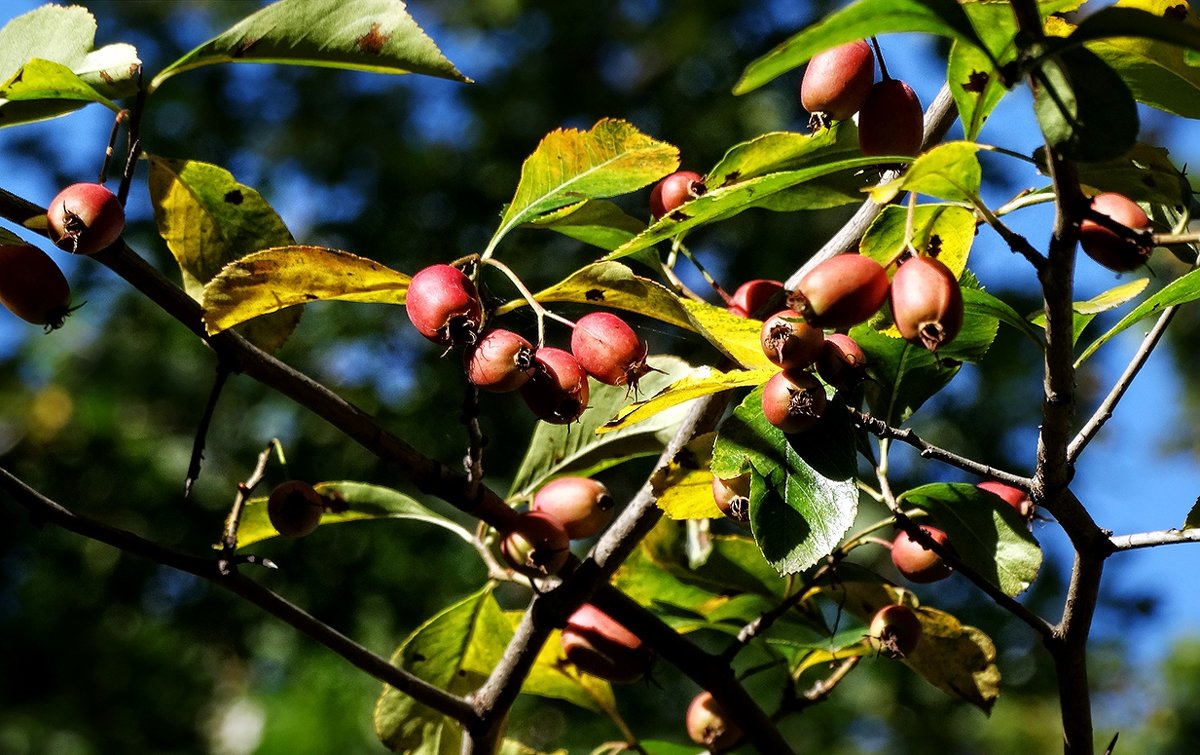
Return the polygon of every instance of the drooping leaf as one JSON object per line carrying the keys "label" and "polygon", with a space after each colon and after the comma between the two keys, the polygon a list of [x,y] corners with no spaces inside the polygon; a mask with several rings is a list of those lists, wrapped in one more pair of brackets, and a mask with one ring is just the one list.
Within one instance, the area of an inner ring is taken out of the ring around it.
{"label": "drooping leaf", "polygon": [[747,370],[766,369],[771,364],[762,351],[761,342],[761,322],[752,318],[744,318],[729,312],[726,308],[688,299],[681,299],[681,304],[688,314],[691,328],[725,355]]}
{"label": "drooping leaf", "polygon": [[1025,335],[1040,349],[1044,349],[1044,343],[1041,336],[1028,319],[1024,318],[1009,305],[988,292],[978,289],[963,288],[964,304],[985,316],[994,318],[999,322],[1009,325]]}
{"label": "drooping leaf", "polygon": [[909,243],[922,254],[934,256],[958,276],[966,269],[969,253],[975,238],[976,223],[973,211],[959,206],[939,204],[921,204],[912,209],[912,239],[907,239],[909,208],[897,206],[887,206],[868,228],[860,244],[860,253],[886,265],[893,263]]}
{"label": "drooping leaf", "polygon": [[1129,89],[1117,73],[1095,54],[1083,48],[1073,47],[1044,59],[1040,71],[1041,84],[1035,96],[1034,107],[1039,123],[1049,145],[1064,157],[1084,162],[1102,161],[1117,158],[1133,147],[1136,142],[1139,126],[1136,104]]}
{"label": "drooping leaf", "polygon": [[750,519],[754,536],[766,559],[781,574],[794,574],[809,568],[835,548],[854,520],[858,503],[854,438],[847,415],[831,403],[816,427],[805,433],[789,436],[770,424],[761,413],[761,387],[750,393],[722,425],[713,451],[712,472],[723,478],[735,477],[748,470],[752,471]]}
{"label": "drooping leaf", "polygon": [[645,135],[628,122],[617,119],[602,119],[587,132],[574,129],[559,129],[545,136],[534,152],[525,160],[514,198],[505,211],[499,226],[485,251],[491,251],[508,232],[543,215],[586,200],[616,196],[637,190],[673,171],[679,164],[678,150],[673,146]]}
{"label": "drooping leaf", "polygon": [[761,385],[779,369],[741,370],[724,372],[705,365],[698,368],[647,399],[637,401],[625,408],[599,430],[608,432],[624,428],[646,420],[669,408],[693,399],[735,388]]}
{"label": "drooping leaf", "polygon": [[1185,6],[1181,9],[1179,0],[1124,0],[1114,6],[1100,9],[1088,15],[1068,38],[1072,44],[1081,44],[1105,38],[1137,38],[1153,40],[1184,49],[1200,50],[1200,26]]}
{"label": "drooping leaf", "polygon": [[1120,193],[1136,201],[1187,207],[1191,200],[1191,189],[1187,177],[1170,161],[1168,149],[1139,142],[1128,152],[1115,160],[1092,163],[1080,163],[1079,168],[1080,181],[1098,192],[1105,191]]}
{"label": "drooping leaf", "polygon": [[645,229],[646,223],[627,214],[613,202],[593,199],[568,206],[530,221],[530,227],[552,230],[577,240],[611,251],[625,243]]}
{"label": "drooping leaf", "polygon": [[[392,656],[391,663],[452,694],[465,694],[479,686],[498,662],[512,633],[511,626],[493,597],[491,585],[428,620],[409,635]],[[390,686],[385,686],[375,705],[374,725],[381,742],[393,752],[430,754],[442,752],[447,746],[456,748],[461,737],[460,728],[454,721]]]}
{"label": "drooping leaf", "polygon": [[[390,488],[350,481],[316,483],[314,488],[335,503],[334,507],[342,510],[329,510],[322,515],[320,526],[373,519],[403,519],[429,523],[449,530],[468,543],[473,542],[473,535],[459,524],[429,509],[414,499]],[[267,496],[248,499],[238,529],[238,547],[240,548],[278,536],[267,515]]]}
{"label": "drooping leaf", "polygon": [[1009,505],[998,497],[967,483],[938,483],[921,486],[902,493],[898,501],[904,508],[916,508],[927,513],[935,526],[945,531],[956,553],[968,567],[1012,597],[1024,592],[1037,576],[1042,560],[1042,552],[1023,518]]}
{"label": "drooping leaf", "polygon": [[1200,299],[1200,269],[1195,269],[1176,279],[1138,305],[1107,331],[1089,345],[1076,361],[1077,368],[1109,340],[1141,320],[1157,314],[1167,307]]}
{"label": "drooping leaf", "polygon": [[[991,59],[979,46],[955,40],[951,46],[947,70],[947,81],[959,111],[965,139],[975,141],[986,121],[1007,90]],[[1016,21],[1011,8],[1001,4],[969,1],[962,6],[978,33],[982,42],[1000,64],[1008,64],[1016,59],[1018,51],[1014,38],[1017,30]]]}
{"label": "drooping leaf", "polygon": [[93,49],[97,27],[95,18],[82,6],[46,5],[10,20],[0,31],[0,81],[8,82],[0,90],[0,127],[53,117],[74,111],[91,100],[116,109],[111,100],[133,94],[136,90],[136,78],[141,65],[136,51],[131,45],[119,43]]}
{"label": "drooping leaf", "polygon": [[901,177],[871,189],[870,194],[875,203],[884,204],[890,202],[902,191],[910,191],[952,201],[967,201],[978,195],[981,186],[982,170],[977,157],[979,145],[972,142],[958,141],[939,144],[917,157]]}
{"label": "drooping leaf", "polygon": [[172,76],[197,67],[220,63],[275,63],[327,67],[393,74],[418,73],[460,81],[468,81],[442,53],[407,12],[405,3],[398,0],[280,0],[257,11],[223,33],[194,49],[156,75],[149,87],[151,92]]}
{"label": "drooping leaf", "polygon": [[966,14],[956,0],[859,0],[793,36],[748,66],[733,89],[734,94],[743,94],[753,90],[782,74],[805,63],[815,54],[838,45],[887,33],[904,32],[923,32],[954,38],[982,47],[982,43]]}
{"label": "drooping leaf", "polygon": [[213,334],[260,316],[293,306],[321,300],[335,300],[403,305],[410,277],[374,261],[339,250],[312,246],[287,246],[253,253],[227,264],[204,288],[202,301],[207,332]]}
{"label": "drooping leaf", "polygon": [[[525,456],[512,484],[509,498],[520,498],[530,495],[550,477],[568,473],[587,475],[634,458],[658,454],[673,435],[688,408],[684,404],[661,413],[651,420],[617,431],[597,434],[598,429],[635,399],[624,387],[610,386],[591,381],[589,407],[577,422],[568,426],[539,423],[534,432]],[[648,362],[655,370],[642,377],[639,390],[649,393],[661,390],[691,370],[691,366],[677,357],[652,355]]]}
{"label": "drooping leaf", "polygon": [[[167,159],[151,155],[150,160],[150,192],[158,230],[180,267],[184,290],[194,299],[202,303],[205,285],[217,275],[225,265],[255,251],[294,244],[294,240],[279,216],[256,190],[237,182],[229,172],[218,166],[197,161]],[[269,352],[279,347],[290,334],[298,321],[301,310],[293,308],[257,319],[244,327],[243,333],[260,347]]]}
{"label": "drooping leaf", "polygon": [[[1149,278],[1138,278],[1110,289],[1086,301],[1073,303],[1073,343],[1077,343],[1082,333],[1097,315],[1120,306],[1140,294],[1149,285]],[[1035,324],[1045,328],[1045,312],[1039,312],[1030,321]]]}

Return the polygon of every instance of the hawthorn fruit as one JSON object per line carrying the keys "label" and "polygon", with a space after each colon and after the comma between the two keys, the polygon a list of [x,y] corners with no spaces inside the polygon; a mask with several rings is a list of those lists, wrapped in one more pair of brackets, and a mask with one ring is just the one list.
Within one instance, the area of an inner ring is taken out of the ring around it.
{"label": "hawthorn fruit", "polygon": [[602,531],[612,519],[615,511],[615,501],[604,483],[586,477],[568,476],[554,479],[547,483],[535,494],[532,504],[532,511],[543,513],[555,519],[562,525],[570,539],[579,539],[593,536]]}
{"label": "hawthorn fruit", "polygon": [[571,336],[571,353],[586,372],[600,382],[615,386],[626,386],[631,390],[636,390],[638,380],[650,369],[646,362],[648,351],[646,342],[621,318],[608,312],[594,312],[581,317],[576,323]]}
{"label": "hawthorn fruit", "polygon": [[800,101],[805,110],[811,114],[810,128],[825,128],[833,121],[842,121],[850,118],[862,108],[872,87],[875,69],[873,52],[869,43],[864,40],[858,40],[818,53],[808,63],[800,88]]}
{"label": "hawthorn fruit", "polygon": [[903,81],[896,79],[883,79],[872,86],[859,112],[858,131],[860,149],[865,156],[915,156],[920,153],[923,141],[923,110],[915,92]]}
{"label": "hawthorn fruit", "polygon": [[[942,580],[950,575],[952,571],[940,555],[912,538],[906,531],[900,531],[892,543],[891,558],[898,571],[908,580],[917,583],[930,583]],[[949,547],[948,538],[944,531],[928,525],[921,525],[920,529],[940,545]]]}
{"label": "hawthorn fruit", "polygon": [[639,638],[624,626],[591,604],[584,604],[570,616],[561,634],[561,644],[565,657],[582,672],[616,683],[633,683],[647,673],[653,661],[653,653]]}
{"label": "hawthorn fruit", "polygon": [[406,309],[411,322],[422,335],[437,344],[449,347],[476,343],[482,319],[482,308],[476,286],[464,272],[450,265],[437,264],[422,269],[411,278],[406,296]]}
{"label": "hawthorn fruit", "polygon": [[[1086,254],[1100,264],[1116,272],[1130,272],[1143,266],[1149,258],[1154,247],[1147,238],[1123,235],[1089,218],[1084,218],[1080,225],[1079,234],[1080,245]],[[1148,215],[1140,206],[1122,194],[1114,193],[1101,193],[1092,198],[1090,206],[1094,212],[1104,215],[1133,232],[1149,231],[1151,225]]]}
{"label": "hawthorn fruit", "polygon": [[929,257],[913,256],[902,263],[893,277],[891,287],[891,308],[894,321],[903,338],[933,351],[953,340],[959,332],[963,322],[964,306],[960,286],[953,273],[940,261]]}
{"label": "hawthorn fruit", "polygon": [[52,330],[62,326],[64,319],[70,312],[70,287],[64,275],[51,257],[37,247],[23,244],[0,245],[0,302],[17,316],[30,323]]}
{"label": "hawthorn fruit", "polygon": [[892,658],[903,658],[911,655],[919,643],[923,632],[920,621],[914,612],[906,606],[895,604],[885,606],[877,611],[869,624],[868,637],[871,645],[877,653]]}
{"label": "hawthorn fruit", "polygon": [[704,194],[706,190],[703,177],[699,174],[691,171],[677,171],[665,177],[652,189],[650,197],[650,207],[651,215],[656,220],[675,211],[688,201]]}
{"label": "hawthorn fruit", "polygon": [[309,535],[319,526],[321,518],[326,508],[326,501],[307,481],[291,480],[276,486],[269,495],[267,503],[268,518],[274,528],[282,535],[289,538],[299,538]]}
{"label": "hawthorn fruit", "polygon": [[125,211],[120,201],[109,189],[98,183],[77,183],[64,188],[51,202],[47,210],[48,231],[51,239],[57,246],[69,252],[88,255],[101,251],[116,242],[123,232],[125,223]]}

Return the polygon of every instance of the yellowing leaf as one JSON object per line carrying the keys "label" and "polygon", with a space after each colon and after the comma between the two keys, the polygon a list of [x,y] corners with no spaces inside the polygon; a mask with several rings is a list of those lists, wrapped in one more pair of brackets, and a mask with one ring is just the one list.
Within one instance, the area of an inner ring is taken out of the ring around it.
{"label": "yellowing leaf", "polygon": [[115,112],[121,108],[100,93],[67,66],[53,61],[35,58],[29,61],[4,84],[0,88],[0,97],[12,101],[55,100],[72,100],[101,103]]}
{"label": "yellowing leaf", "polygon": [[674,383],[647,400],[634,402],[601,428],[601,433],[625,428],[652,417],[669,408],[693,399],[734,388],[754,386],[765,383],[779,368],[734,371],[725,373],[708,366],[703,366],[694,370],[688,375]]}
{"label": "yellowing leaf", "polygon": [[254,253],[228,264],[203,288],[204,322],[209,333],[216,333],[256,317],[288,307],[320,300],[335,300],[403,305],[410,277],[371,260],[338,250],[312,246],[290,246],[268,249]]}
{"label": "yellowing leaf", "polygon": [[880,185],[870,190],[872,200],[880,204],[891,202],[901,191],[911,191],[943,199],[958,201],[967,201],[978,195],[981,185],[982,173],[977,154],[980,146],[973,142],[960,141],[943,143],[920,155],[898,179]]}
{"label": "yellowing leaf", "polygon": [[886,265],[894,261],[909,243],[920,253],[935,257],[949,268],[956,277],[961,276],[967,264],[969,253],[975,238],[976,223],[973,211],[958,206],[941,204],[922,204],[912,209],[912,239],[906,239],[908,207],[887,206],[869,227],[861,242],[860,253]]}
{"label": "yellowing leaf", "polygon": [[716,433],[705,433],[690,441],[685,447],[685,451],[676,455],[666,467],[656,470],[651,477],[651,482],[658,507],[671,519],[707,519],[723,516],[714,501],[712,491],[712,474],[708,468]]}
{"label": "yellowing leaf", "polygon": [[680,302],[688,313],[692,329],[705,337],[709,342],[746,369],[764,369],[772,366],[762,350],[760,333],[762,326],[761,321],[740,317],[729,312],[725,308],[685,299]]}
{"label": "yellowing leaf", "polygon": [[[583,674],[572,664],[567,661],[562,649],[561,632],[555,629],[543,645],[530,672],[522,686],[521,692],[566,701],[590,711],[614,710],[615,702],[611,686],[607,681],[594,676]],[[505,615],[514,631],[522,618],[523,611],[506,611]]]}

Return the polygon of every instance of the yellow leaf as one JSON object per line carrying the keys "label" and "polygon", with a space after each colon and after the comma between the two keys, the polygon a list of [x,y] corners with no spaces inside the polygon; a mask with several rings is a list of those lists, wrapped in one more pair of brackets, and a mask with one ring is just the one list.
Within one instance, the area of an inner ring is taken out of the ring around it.
{"label": "yellow leaf", "polygon": [[725,373],[707,366],[695,369],[688,375],[672,384],[649,399],[632,403],[598,431],[605,432],[621,429],[645,420],[669,408],[690,400],[733,388],[756,386],[766,382],[779,369],[774,367],[770,369],[742,370]]}

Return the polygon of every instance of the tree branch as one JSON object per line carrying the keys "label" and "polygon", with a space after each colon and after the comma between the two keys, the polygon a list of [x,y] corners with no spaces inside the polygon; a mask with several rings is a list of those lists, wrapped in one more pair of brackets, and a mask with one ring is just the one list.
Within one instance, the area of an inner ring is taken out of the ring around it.
{"label": "tree branch", "polygon": [[1171,529],[1159,531],[1147,532],[1111,537],[1110,541],[1113,551],[1124,551],[1182,543],[1200,542],[1200,528],[1189,527],[1182,529]]}

